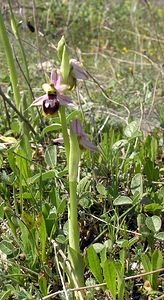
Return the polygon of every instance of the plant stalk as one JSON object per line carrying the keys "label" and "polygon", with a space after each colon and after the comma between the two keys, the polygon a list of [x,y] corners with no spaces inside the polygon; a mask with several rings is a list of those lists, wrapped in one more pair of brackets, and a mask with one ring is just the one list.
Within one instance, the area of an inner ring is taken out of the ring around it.
{"label": "plant stalk", "polygon": [[66,117],[65,112],[65,108],[64,106],[60,106],[59,113],[61,123],[62,127],[62,131],[64,142],[66,154],[67,164],[69,164],[69,156],[70,148],[69,137],[67,127]]}
{"label": "plant stalk", "polygon": [[13,89],[14,97],[17,109],[19,110],[20,108],[21,98],[19,89],[18,85],[18,81],[17,76],[15,65],[11,48],[9,41],[7,32],[5,26],[2,14],[0,9],[0,34],[1,38],[4,48],[7,60],[8,65],[9,67],[10,77]]}
{"label": "plant stalk", "polygon": [[79,245],[80,237],[78,220],[77,199],[77,185],[78,167],[80,159],[80,152],[78,140],[72,128],[70,128],[70,145],[69,166],[69,187],[70,197],[68,207],[68,216],[69,238],[69,257],[78,285],[81,286],[84,284],[84,275],[83,260],[82,256],[80,252],[80,247]]}

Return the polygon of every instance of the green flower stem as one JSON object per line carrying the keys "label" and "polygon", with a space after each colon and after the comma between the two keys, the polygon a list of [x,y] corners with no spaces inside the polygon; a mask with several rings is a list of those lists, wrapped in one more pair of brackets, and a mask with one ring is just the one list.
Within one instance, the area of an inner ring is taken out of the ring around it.
{"label": "green flower stem", "polygon": [[17,75],[16,70],[12,53],[11,47],[9,41],[7,32],[5,26],[2,14],[0,9],[0,34],[4,48],[8,64],[10,73],[10,77],[13,89],[14,97],[16,106],[19,111],[20,108],[21,98],[19,89],[18,84]]}
{"label": "green flower stem", "polygon": [[77,199],[76,195],[77,183],[76,181],[69,181],[70,200],[69,205],[69,217],[68,215],[69,223],[69,244],[71,248],[78,252],[80,251],[79,244],[79,228],[77,216]]}
{"label": "green flower stem", "polygon": [[77,137],[74,133],[72,128],[70,128],[70,145],[69,166],[69,186],[70,198],[68,206],[68,217],[69,239],[69,258],[71,262],[72,267],[74,271],[77,282],[79,286],[82,286],[84,281],[84,272],[82,255],[80,253],[80,248],[79,243],[80,237],[78,221],[77,200],[77,185],[78,167],[80,159],[80,152],[79,145]]}
{"label": "green flower stem", "polygon": [[59,112],[61,124],[62,126],[62,131],[64,142],[66,154],[67,162],[68,165],[69,163],[69,156],[70,148],[69,137],[67,127],[66,117],[65,112],[65,108],[64,106],[60,106]]}

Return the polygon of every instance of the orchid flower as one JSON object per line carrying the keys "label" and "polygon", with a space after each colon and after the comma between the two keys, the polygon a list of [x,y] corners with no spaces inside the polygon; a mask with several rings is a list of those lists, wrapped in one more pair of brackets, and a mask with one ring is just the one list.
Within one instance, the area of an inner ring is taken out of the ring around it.
{"label": "orchid flower", "polygon": [[85,80],[88,79],[88,75],[86,71],[83,68],[81,63],[75,59],[70,59],[70,61],[69,62],[72,67],[72,74],[75,79]]}
{"label": "orchid flower", "polygon": [[77,136],[78,137],[79,145],[80,149],[83,150],[89,149],[90,151],[94,152],[98,150],[97,146],[89,140],[89,136],[83,132],[82,124],[81,124],[80,120],[76,118],[77,119],[74,119],[72,123],[72,127],[74,132]]}
{"label": "orchid flower", "polygon": [[[79,146],[81,150],[85,150],[89,149],[90,151],[94,152],[98,151],[98,149],[96,145],[92,142],[89,140],[89,136],[83,132],[82,125],[79,119],[74,119],[72,123],[72,127],[74,132],[77,136],[79,144]],[[63,142],[64,142],[62,137],[58,137],[60,138],[56,138],[54,141],[55,144],[63,144]]]}
{"label": "orchid flower", "polygon": [[43,89],[47,93],[42,96],[36,99],[32,104],[34,106],[42,106],[44,115],[52,115],[58,112],[60,105],[63,105],[69,107],[75,107],[76,105],[69,97],[63,94],[64,90],[66,90],[67,86],[63,84],[62,83],[62,78],[61,74],[56,71],[52,70],[50,80],[50,84],[46,83],[42,85]]}
{"label": "orchid flower", "polygon": [[69,85],[69,89],[71,90],[75,87],[76,87],[77,80],[84,80],[88,79],[88,75],[86,71],[83,68],[81,63],[75,59],[70,59],[69,62],[70,70],[67,80],[67,84]]}

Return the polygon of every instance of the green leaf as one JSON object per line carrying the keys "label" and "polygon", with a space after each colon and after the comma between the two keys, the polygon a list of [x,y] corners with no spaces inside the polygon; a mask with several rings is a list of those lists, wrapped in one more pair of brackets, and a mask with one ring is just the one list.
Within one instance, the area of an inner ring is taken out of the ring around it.
{"label": "green leaf", "polygon": [[47,126],[43,129],[42,134],[43,135],[49,132],[54,132],[52,131],[60,130],[62,127],[60,123],[55,123],[53,124],[52,124],[48,126]]}
{"label": "green leaf", "polygon": [[104,249],[105,245],[101,243],[95,243],[94,242],[93,247],[97,254],[98,253],[99,253]]}
{"label": "green leaf", "polygon": [[47,290],[47,281],[44,275],[42,274],[43,275],[39,276],[38,282],[40,290],[43,296],[46,296],[48,291]]}
{"label": "green leaf", "polygon": [[[20,171],[20,173],[22,177],[23,180],[23,178],[27,180],[29,176],[28,170],[29,171],[27,160],[28,158],[26,154],[26,153],[23,148],[19,148],[17,152],[16,159],[15,157],[16,163]],[[23,144],[23,139],[22,142]]]}
{"label": "green leaf", "polygon": [[93,199],[92,201],[89,191],[88,193],[85,193],[80,197],[79,202],[80,206],[86,209],[91,207],[93,203]]}
{"label": "green leaf", "polygon": [[103,282],[102,270],[100,265],[100,261],[98,256],[93,246],[90,246],[87,251],[87,254],[89,265],[90,268],[92,273],[98,282],[101,283]]}
{"label": "green leaf", "polygon": [[136,133],[138,130],[138,122],[136,121],[132,121],[134,122],[129,123],[126,127],[124,131],[125,136],[129,138],[132,138],[135,133],[136,135]]}
{"label": "green leaf", "polygon": [[146,175],[148,180],[151,181],[158,181],[159,177],[159,169],[156,165],[156,167],[154,166],[154,162],[152,162],[148,157],[144,165],[144,172]]}
{"label": "green leaf", "polygon": [[75,118],[79,113],[79,111],[75,110],[71,112],[66,118],[67,124],[69,124],[69,122]]}
{"label": "green leaf", "polygon": [[43,173],[38,173],[36,174],[32,177],[28,179],[28,184],[32,184],[40,180],[41,177],[42,179],[42,181],[48,180],[53,178],[56,177],[56,172],[51,170]]}
{"label": "green leaf", "polygon": [[41,251],[41,256],[42,262],[45,262],[46,258],[46,236],[47,238],[46,226],[43,214],[40,214],[37,219],[37,221],[39,228],[40,237]]}
{"label": "green leaf", "polygon": [[30,213],[28,213],[25,211],[23,211],[22,214],[22,219],[28,228],[31,229],[35,226],[35,222],[33,218]]}
{"label": "green leaf", "polygon": [[83,177],[80,181],[77,186],[77,193],[80,195],[87,190],[88,186],[89,186],[91,181],[90,182],[91,176],[87,175],[88,176]]}
{"label": "green leaf", "polygon": [[47,165],[53,169],[54,168],[55,168],[57,161],[57,154],[56,147],[57,146],[53,145],[48,147],[47,148],[45,152],[45,161]]}
{"label": "green leaf", "polygon": [[99,194],[105,196],[107,193],[106,189],[102,183],[98,183],[96,187]]}
{"label": "green leaf", "polygon": [[117,206],[122,205],[129,205],[133,203],[132,199],[128,198],[130,197],[124,196],[119,196],[114,200],[113,205]]}
{"label": "green leaf", "polygon": [[64,82],[67,83],[68,78],[70,71],[69,55],[68,52],[67,48],[64,44],[62,57],[61,68],[61,72]]}
{"label": "green leaf", "polygon": [[149,229],[150,230],[155,233],[159,231],[161,227],[161,222],[162,224],[160,217],[155,215],[151,217],[147,217],[145,222],[147,226]]}
{"label": "green leaf", "polygon": [[6,291],[1,293],[0,296],[0,300],[8,300],[10,295],[12,294],[12,290],[10,289]]}
{"label": "green leaf", "polygon": [[142,175],[139,173],[138,173],[132,178],[131,185],[131,191],[133,195],[137,192],[139,192],[140,196],[141,199],[143,192],[143,182]]}
{"label": "green leaf", "polygon": [[2,240],[0,243],[0,249],[4,254],[8,255],[12,254],[15,250],[16,249],[12,244],[12,243],[5,240]]}
{"label": "green leaf", "polygon": [[65,198],[61,200],[63,201],[60,202],[58,209],[57,207],[57,214],[60,216],[62,216],[66,209],[67,201],[67,199]]}
{"label": "green leaf", "polygon": [[[155,250],[152,256],[152,270],[162,269],[160,268],[162,268],[163,260],[163,256],[160,250]],[[152,288],[155,290],[157,290],[158,284],[158,280],[159,272],[157,273],[152,274]]]}
{"label": "green leaf", "polygon": [[122,240],[118,240],[117,243],[118,244],[120,248],[127,248],[128,246],[128,240],[124,239],[120,239]]}
{"label": "green leaf", "polygon": [[[142,254],[141,257],[141,261],[145,272],[151,272],[152,270],[152,265],[150,260],[147,254]],[[151,275],[146,275],[145,277],[144,275],[144,280],[149,280],[150,283],[151,281]]]}
{"label": "green leaf", "polygon": [[0,206],[0,220],[4,218],[4,203],[1,203]]}
{"label": "green leaf", "polygon": [[148,204],[144,206],[144,212],[149,212],[153,214],[158,213],[162,211],[162,206],[158,203],[150,203],[152,204]]}
{"label": "green leaf", "polygon": [[128,142],[126,139],[122,139],[118,141],[113,144],[112,149],[112,150],[116,151],[114,150],[119,150],[120,149],[129,143]]}
{"label": "green leaf", "polygon": [[84,278],[83,280],[84,272],[84,263],[83,256],[78,252],[70,247],[68,249],[68,257],[72,263],[73,268],[77,267],[76,268],[76,270],[75,270],[77,282],[79,284],[84,284],[83,282]]}
{"label": "green leaf", "polygon": [[58,243],[65,244],[66,242],[66,237],[64,235],[60,234],[56,237],[55,241],[56,240]]}
{"label": "green leaf", "polygon": [[161,232],[157,233],[154,237],[157,239],[164,241],[164,232]]}
{"label": "green leaf", "polygon": [[113,261],[109,260],[105,260],[107,261],[104,264],[103,270],[105,281],[106,281],[107,287],[109,290],[113,298],[113,300],[116,300],[116,269]]}
{"label": "green leaf", "polygon": [[117,282],[118,298],[119,300],[123,300],[124,299],[125,287],[124,272],[124,267],[121,262],[116,262],[115,264],[117,276]]}
{"label": "green leaf", "polygon": [[6,145],[4,143],[0,143],[0,152],[2,152],[7,149]]}

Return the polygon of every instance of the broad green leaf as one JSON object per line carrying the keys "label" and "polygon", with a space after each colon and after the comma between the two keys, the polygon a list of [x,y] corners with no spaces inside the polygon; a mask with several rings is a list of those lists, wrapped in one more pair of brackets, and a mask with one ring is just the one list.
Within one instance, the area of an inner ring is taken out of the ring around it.
{"label": "broad green leaf", "polygon": [[11,230],[15,237],[17,237],[17,234],[15,225],[12,220],[13,212],[9,207],[4,207],[4,210],[6,218],[8,222],[8,224]]}
{"label": "broad green leaf", "polygon": [[88,186],[90,185],[91,181],[90,182],[91,176],[87,175],[88,176],[83,177],[80,181],[77,186],[77,191],[79,195],[80,195],[86,191]]}
{"label": "broad green leaf", "polygon": [[59,205],[57,209],[57,214],[60,216],[62,216],[65,211],[67,203],[67,199],[65,198],[63,198]]}
{"label": "broad green leaf", "polygon": [[98,282],[101,283],[103,282],[102,270],[100,265],[100,261],[98,256],[93,246],[90,246],[87,251],[87,255],[90,269],[92,273]]}
{"label": "broad green leaf", "polygon": [[23,211],[22,214],[22,219],[28,228],[31,229],[35,226],[35,222],[33,218],[30,213],[28,213],[25,211]]}
{"label": "broad green leaf", "polygon": [[68,168],[66,167],[65,169],[57,173],[56,171],[56,177],[58,178],[62,178],[64,176],[68,174]]}
{"label": "broad green leaf", "polygon": [[16,159],[15,157],[16,163],[20,171],[20,176],[22,176],[22,180],[25,179],[27,180],[29,176],[28,175],[28,170],[29,172],[28,165],[28,161],[27,163],[28,158],[26,154],[26,153],[23,148],[19,148],[17,152]]}
{"label": "broad green leaf", "polygon": [[129,138],[132,138],[135,133],[136,135],[136,133],[138,130],[138,122],[137,121],[133,121],[127,125],[124,131],[125,136]]}
{"label": "broad green leaf", "polygon": [[36,174],[32,177],[28,179],[28,184],[32,184],[40,180],[41,177],[42,179],[42,181],[48,180],[54,178],[56,176],[56,172],[51,170],[46,172],[45,172],[41,174],[41,173]]}
{"label": "broad green leaf", "polygon": [[55,168],[57,161],[57,154],[56,147],[57,146],[53,145],[48,147],[47,148],[45,152],[45,161],[47,165],[53,169],[54,168]]}
{"label": "broad green leaf", "polygon": [[101,243],[95,243],[94,242],[93,247],[97,254],[98,253],[99,253],[104,249],[105,245]]}
{"label": "broad green leaf", "polygon": [[99,194],[105,196],[107,193],[106,189],[102,183],[98,183],[96,187]]}
{"label": "broad green leaf", "polygon": [[13,251],[17,250],[16,249],[13,245],[12,242],[9,242],[5,240],[2,240],[0,243],[0,249],[5,255],[9,255],[13,253]]}
{"label": "broad green leaf", "polygon": [[[147,254],[142,254],[141,257],[141,261],[145,272],[151,272],[152,270],[152,265],[150,260]],[[145,277],[144,275],[144,280],[149,280],[150,283],[151,281],[151,275],[146,275]]]}
{"label": "broad green leaf", "polygon": [[[152,260],[151,258],[152,264],[152,270],[154,270],[161,269],[162,267],[163,262],[163,258],[162,254],[160,250],[155,250],[152,256]],[[158,280],[159,272],[157,273],[152,274],[152,286],[154,290],[157,290],[158,284]]]}
{"label": "broad green leaf", "polygon": [[113,144],[112,149],[112,150],[116,151],[114,150],[119,150],[120,149],[129,143],[128,142],[126,139],[122,139],[118,141]]}
{"label": "broad green leaf", "polygon": [[153,213],[153,214],[158,213],[162,211],[162,206],[158,203],[150,203],[152,204],[148,204],[144,206],[144,212],[148,212]]}
{"label": "broad green leaf", "polygon": [[0,135],[0,140],[1,140],[6,143],[9,144],[13,144],[17,143],[17,140],[13,137],[6,136]]}
{"label": "broad green leaf", "polygon": [[122,205],[129,205],[133,203],[132,199],[128,198],[130,197],[124,196],[119,196],[113,201],[113,205],[117,206]]}
{"label": "broad green leaf", "polygon": [[37,223],[39,228],[40,237],[41,251],[41,256],[42,262],[45,262],[46,258],[46,239],[47,237],[46,226],[43,214],[40,214],[37,219]]}
{"label": "broad green leaf", "polygon": [[158,181],[159,177],[159,168],[156,166],[154,166],[154,162],[152,162],[148,157],[144,165],[144,172],[146,175],[148,180],[151,181]]}
{"label": "broad green leaf", "polygon": [[60,130],[62,127],[60,123],[55,123],[53,124],[52,124],[48,126],[47,126],[43,129],[42,134],[43,136],[45,133],[52,132],[58,130]]}
{"label": "broad green leaf", "polygon": [[104,262],[103,270],[104,276],[107,286],[107,287],[109,290],[113,298],[113,300],[116,300],[116,269],[113,261],[109,260],[106,260],[105,264]]}
{"label": "broad green leaf", "polygon": [[1,203],[0,206],[0,220],[4,218],[4,203]]}
{"label": "broad green leaf", "polygon": [[59,243],[64,244],[66,243],[66,237],[64,235],[60,234],[54,239]]}
{"label": "broad green leaf", "polygon": [[87,193],[85,193],[80,197],[79,202],[80,206],[86,209],[91,207],[93,203],[93,199],[91,197],[89,192]]}
{"label": "broad green leaf", "polygon": [[76,269],[76,277],[78,281],[78,284],[82,283],[83,285],[84,275],[84,262],[83,257],[80,253],[75,251],[75,250],[70,247],[68,249],[68,257],[69,259],[72,263],[73,269],[77,268]]}
{"label": "broad green leaf", "polygon": [[142,175],[139,173],[138,173],[132,178],[131,185],[131,191],[133,195],[137,192],[139,192],[140,196],[141,197],[142,197],[143,191],[143,182]]}
{"label": "broad green leaf", "polygon": [[128,246],[128,240],[124,239],[120,240],[118,240],[117,243],[119,246],[119,247],[123,248],[127,248]]}
{"label": "broad green leaf", "polygon": [[156,234],[155,237],[157,239],[164,241],[164,232],[160,232]]}
{"label": "broad green leaf", "polygon": [[46,296],[48,291],[47,290],[47,281],[45,276],[43,275],[45,274],[41,274],[41,276],[39,276],[38,281],[39,287],[41,292],[43,296]]}
{"label": "broad green leaf", "polygon": [[155,233],[159,231],[161,227],[162,222],[161,221],[160,217],[155,215],[151,217],[147,217],[145,222],[148,228]]}
{"label": "broad green leaf", "polygon": [[15,151],[14,147],[13,147],[9,149],[7,153],[8,162],[10,166],[10,167],[15,174],[16,175],[18,175],[19,171],[17,167],[15,158],[14,149]]}
{"label": "broad green leaf", "polygon": [[117,262],[115,264],[117,275],[117,284],[118,298],[119,300],[123,300],[124,299],[125,287],[124,272],[124,266],[121,264],[123,263]]}
{"label": "broad green leaf", "polygon": [[66,118],[67,124],[69,124],[69,122],[75,118],[79,113],[79,111],[75,110],[71,112]]}
{"label": "broad green leaf", "polygon": [[2,152],[7,149],[6,145],[4,143],[0,143],[0,152]]}
{"label": "broad green leaf", "polygon": [[1,293],[0,296],[0,300],[8,300],[10,295],[12,294],[12,290],[10,289],[6,291]]}

